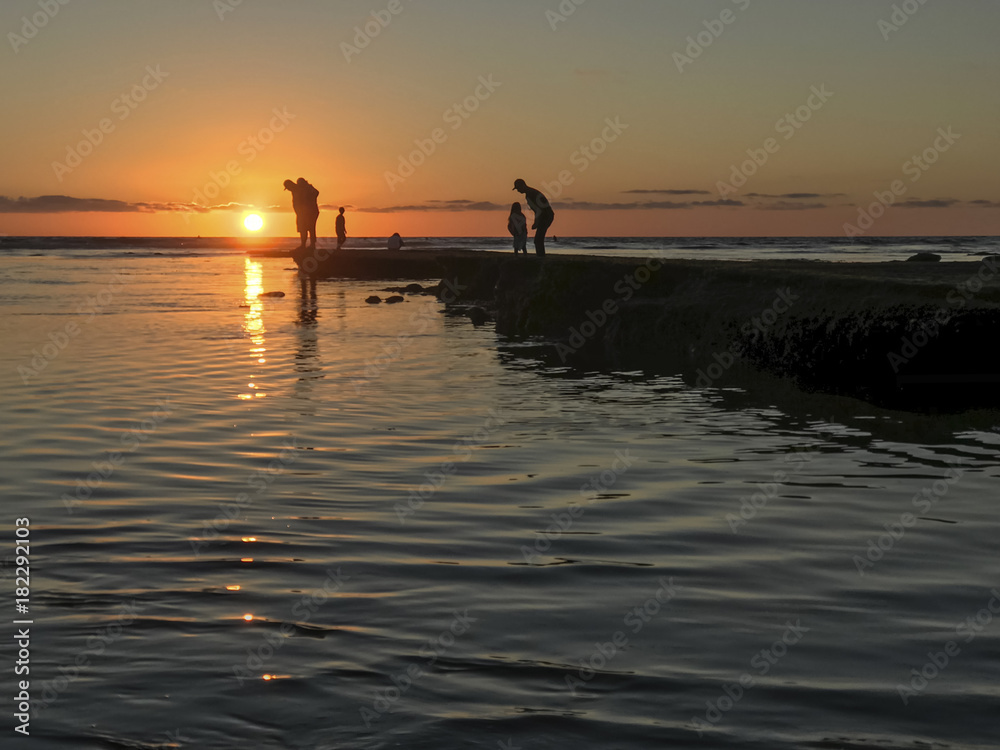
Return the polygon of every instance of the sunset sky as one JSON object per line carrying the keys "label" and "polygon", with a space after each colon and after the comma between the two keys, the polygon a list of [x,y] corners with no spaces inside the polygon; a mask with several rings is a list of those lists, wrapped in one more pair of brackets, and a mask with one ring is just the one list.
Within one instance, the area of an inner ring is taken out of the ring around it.
{"label": "sunset sky", "polygon": [[[244,235],[243,218],[252,211],[265,217],[264,234],[291,237],[295,226],[282,180],[304,176],[320,189],[323,206],[347,206],[351,236],[504,235],[515,177],[545,191],[557,209],[556,235],[840,235],[880,193],[897,204],[864,230],[872,235],[1000,234],[1000,2],[988,0],[583,0],[297,0],[4,0],[2,11],[3,170],[0,174],[0,235]],[[332,235],[335,208],[323,208],[319,236]]]}

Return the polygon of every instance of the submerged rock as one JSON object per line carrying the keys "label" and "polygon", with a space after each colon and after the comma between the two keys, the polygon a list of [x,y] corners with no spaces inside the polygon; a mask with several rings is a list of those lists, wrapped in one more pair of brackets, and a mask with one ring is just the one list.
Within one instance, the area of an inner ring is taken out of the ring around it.
{"label": "submerged rock", "polygon": [[907,262],[941,262],[941,256],[933,253],[925,252],[921,252],[907,259]]}
{"label": "submerged rock", "polygon": [[406,301],[403,296],[396,295],[390,297],[385,300],[386,304],[394,304]]}
{"label": "submerged rock", "polygon": [[466,309],[466,314],[474,326],[480,326],[485,324],[489,320],[489,316],[486,310],[481,307],[474,306]]}
{"label": "submerged rock", "polygon": [[417,283],[412,283],[405,286],[399,286],[389,287],[379,290],[385,292],[391,292],[397,294],[409,294],[413,295],[418,294],[431,294],[433,292],[431,287],[426,288]]}
{"label": "submerged rock", "polygon": [[284,292],[280,291],[276,291],[272,292],[265,292],[258,295],[258,298],[283,298],[286,296]]}
{"label": "submerged rock", "polygon": [[375,295],[373,295],[368,297],[365,301],[369,304],[379,304],[382,302],[381,298]]}

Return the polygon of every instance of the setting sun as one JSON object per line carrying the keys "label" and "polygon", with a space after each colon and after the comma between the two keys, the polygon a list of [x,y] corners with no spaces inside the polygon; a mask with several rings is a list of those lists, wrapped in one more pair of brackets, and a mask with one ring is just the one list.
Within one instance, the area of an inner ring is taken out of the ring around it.
{"label": "setting sun", "polygon": [[259,231],[263,226],[263,220],[258,214],[252,214],[245,217],[244,224],[245,228],[250,231]]}

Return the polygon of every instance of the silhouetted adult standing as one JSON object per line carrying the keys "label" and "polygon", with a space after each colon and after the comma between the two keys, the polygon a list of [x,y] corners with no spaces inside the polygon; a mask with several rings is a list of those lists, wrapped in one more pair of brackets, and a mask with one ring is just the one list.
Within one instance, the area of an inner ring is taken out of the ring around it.
{"label": "silhouetted adult standing", "polygon": [[305,215],[305,226],[310,238],[310,248],[315,249],[317,240],[316,233],[316,228],[317,222],[320,212],[318,204],[319,191],[301,176],[297,181],[297,186],[301,192]]}
{"label": "silhouetted adult standing", "polygon": [[525,195],[526,202],[533,212],[536,219],[531,228],[536,230],[534,240],[536,255],[545,256],[545,234],[554,221],[554,212],[546,196],[538,190],[527,185],[523,179],[516,179],[513,189]]}
{"label": "silhouetted adult standing", "polygon": [[347,236],[346,232],[345,207],[339,207],[339,214],[336,219],[336,232],[338,240],[337,249],[339,250],[344,245]]}
{"label": "silhouetted adult standing", "polygon": [[315,249],[316,243],[316,226],[319,214],[318,199],[319,191],[303,178],[299,178],[294,184],[291,180],[284,181],[284,187],[292,193],[293,206],[296,216],[296,226],[300,236],[300,245],[298,249],[306,249],[308,239],[310,249]]}

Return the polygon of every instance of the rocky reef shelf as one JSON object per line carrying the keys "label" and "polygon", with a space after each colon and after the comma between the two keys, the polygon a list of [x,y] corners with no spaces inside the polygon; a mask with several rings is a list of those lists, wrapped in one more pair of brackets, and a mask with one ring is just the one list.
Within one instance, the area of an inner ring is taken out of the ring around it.
{"label": "rocky reef shelf", "polygon": [[755,374],[789,379],[803,389],[856,397],[890,407],[914,409],[997,407],[1000,403],[1000,358],[997,351],[1000,328],[1000,261],[995,256],[976,262],[916,263],[836,263],[816,261],[718,261],[554,255],[543,257],[446,249],[406,251],[338,251],[317,265],[317,275],[326,278],[440,280],[451,304],[484,310],[502,336],[548,341],[547,359],[557,364],[598,369],[639,369],[681,374],[694,385],[753,388]]}

